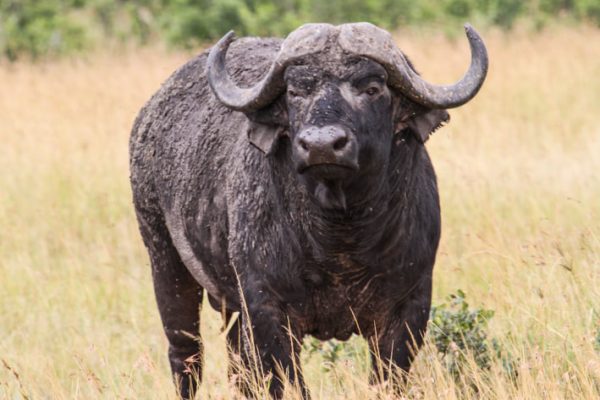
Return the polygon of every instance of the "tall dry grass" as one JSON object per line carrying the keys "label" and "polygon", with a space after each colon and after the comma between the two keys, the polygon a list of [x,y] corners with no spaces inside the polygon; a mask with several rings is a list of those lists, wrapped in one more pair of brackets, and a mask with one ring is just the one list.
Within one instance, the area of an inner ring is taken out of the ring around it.
{"label": "tall dry grass", "polygon": [[[556,28],[537,35],[486,33],[491,59],[490,75],[480,95],[465,107],[452,112],[452,122],[434,135],[428,145],[438,172],[443,210],[443,235],[435,275],[435,302],[461,287],[471,303],[497,311],[489,330],[517,360],[518,377],[511,382],[497,361],[488,372],[472,363],[465,373],[465,380],[478,383],[480,393],[461,389],[438,360],[430,342],[419,355],[410,378],[407,393],[412,398],[591,399],[600,397],[600,354],[593,349],[593,338],[600,327],[600,127],[600,30],[589,28]],[[170,72],[190,56],[154,50],[98,54],[85,59],[65,60],[41,65],[0,65],[0,398],[96,399],[101,398],[174,398],[166,358],[166,345],[154,302],[147,258],[137,231],[130,199],[127,154],[128,132],[137,111]],[[309,358],[304,367],[314,398],[375,398],[382,389],[368,387],[365,349],[358,341],[356,352],[325,373],[319,356]],[[397,40],[429,81],[450,82],[466,69],[468,49],[462,38],[455,42],[433,35],[401,33]],[[207,348],[203,393],[206,398],[230,398],[235,395],[226,379],[225,347],[217,314],[205,309],[202,330]]]}

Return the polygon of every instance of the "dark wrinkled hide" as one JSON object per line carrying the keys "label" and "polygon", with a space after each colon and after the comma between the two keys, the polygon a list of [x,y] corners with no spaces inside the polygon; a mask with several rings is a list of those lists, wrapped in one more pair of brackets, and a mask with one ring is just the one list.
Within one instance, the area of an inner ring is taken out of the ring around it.
{"label": "dark wrinkled hide", "polygon": [[[183,397],[190,397],[195,389],[188,377],[201,371],[201,350],[199,342],[190,337],[198,335],[198,309],[205,289],[214,307],[228,316],[241,308],[239,280],[251,320],[254,338],[266,372],[273,370],[274,360],[289,368],[299,348],[292,349],[285,328],[288,324],[299,339],[308,333],[322,340],[333,338],[344,339],[359,332],[377,346],[382,357],[407,371],[412,358],[408,343],[421,343],[430,307],[432,270],[440,234],[440,214],[435,174],[423,143],[431,132],[447,119],[445,111],[428,110],[385,88],[386,99],[369,115],[353,111],[334,83],[322,100],[329,106],[309,117],[298,116],[303,107],[284,111],[291,125],[264,154],[248,141],[248,131],[260,140],[260,129],[275,123],[258,112],[248,115],[225,108],[212,94],[205,77],[206,52],[177,70],[142,110],[135,123],[130,141],[132,188],[142,236],[150,255],[157,301],[169,344],[169,357]],[[294,142],[305,118],[312,118],[306,126],[322,127],[337,123],[350,130],[356,142],[359,171],[330,165],[300,174]],[[277,40],[245,38],[232,43],[226,58],[229,72],[240,86],[252,86],[267,70],[281,42]],[[247,323],[244,312],[227,337],[233,350],[247,360],[248,345],[238,333]],[[283,94],[266,113],[273,113],[291,101],[289,93]],[[281,397],[281,382],[275,379],[270,386],[273,396]],[[289,75],[310,76],[310,72],[289,70]],[[290,370],[291,379],[302,379]],[[342,180],[349,174],[357,178]]]}

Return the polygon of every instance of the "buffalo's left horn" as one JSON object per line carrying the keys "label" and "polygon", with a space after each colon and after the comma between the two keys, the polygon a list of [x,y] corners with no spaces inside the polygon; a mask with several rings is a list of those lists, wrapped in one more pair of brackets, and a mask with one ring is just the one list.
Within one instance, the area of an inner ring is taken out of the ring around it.
{"label": "buffalo's left horn", "polygon": [[464,26],[471,50],[471,65],[462,79],[451,85],[434,85],[421,78],[410,65],[402,53],[396,46],[391,35],[387,32],[367,22],[341,25],[340,45],[347,51],[369,57],[381,63],[388,70],[390,86],[394,87],[413,101],[431,108],[448,108],[457,107],[467,102],[475,96],[484,82],[488,68],[488,57],[486,48],[480,36],[468,23]]}
{"label": "buffalo's left horn", "polygon": [[283,42],[279,51],[265,76],[255,85],[251,87],[238,87],[226,71],[225,61],[228,48],[235,38],[234,31],[230,32],[220,39],[210,52],[207,62],[207,72],[208,82],[213,92],[223,104],[234,110],[246,112],[256,111],[272,102],[285,88],[283,77],[286,67],[297,59],[319,51],[323,48],[329,36],[333,30],[333,26],[326,24],[306,24],[292,32]]}

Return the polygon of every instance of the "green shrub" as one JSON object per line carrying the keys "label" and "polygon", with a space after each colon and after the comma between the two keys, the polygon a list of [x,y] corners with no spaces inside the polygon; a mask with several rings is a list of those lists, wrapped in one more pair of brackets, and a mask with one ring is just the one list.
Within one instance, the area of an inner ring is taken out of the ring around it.
{"label": "green shrub", "polygon": [[321,341],[313,337],[307,337],[303,342],[303,356],[306,361],[316,355],[320,355],[323,361],[320,368],[324,372],[328,372],[332,370],[336,362],[341,360],[354,359],[359,362],[359,353],[363,353],[363,349],[366,349],[366,345],[359,336],[352,336],[348,341],[344,342],[334,339],[326,341]]}
{"label": "green shrub", "polygon": [[51,0],[44,1],[28,0],[5,0],[0,3],[0,51],[10,60],[15,60],[19,55],[24,53],[28,54],[33,58],[44,56],[62,54],[84,48],[86,43],[86,34],[83,26],[78,23],[70,16],[69,12],[77,8],[80,3]]}
{"label": "green shrub", "polygon": [[217,39],[232,28],[240,35],[284,36],[304,22],[326,22],[337,23],[359,21],[369,21],[388,29],[395,29],[399,26],[433,24],[444,29],[452,25],[452,32],[456,31],[456,25],[474,19],[479,26],[488,24],[510,29],[519,18],[528,19],[540,28],[548,20],[566,15],[575,20],[587,20],[600,25],[600,0],[425,0],[418,2],[407,0],[272,0],[17,0],[0,0],[0,53],[12,60],[24,54],[36,58],[49,55],[59,55],[89,47],[94,41],[107,39],[132,40],[143,44],[153,39],[162,39],[176,47],[194,47],[203,42]]}
{"label": "green shrub", "polygon": [[600,1],[596,0],[579,0],[575,2],[574,8],[576,15],[580,18],[587,19],[592,22],[599,26],[600,26]]}
{"label": "green shrub", "polygon": [[458,376],[465,361],[467,352],[472,354],[478,366],[484,369],[489,369],[491,361],[489,343],[487,336],[487,321],[494,316],[493,310],[479,309],[470,310],[463,291],[459,290],[457,294],[453,294],[448,297],[448,302],[437,306],[433,306],[431,310],[429,333],[447,368],[453,376]]}
{"label": "green shrub", "polygon": [[496,339],[489,339],[487,331],[489,320],[495,315],[493,310],[480,308],[470,309],[465,294],[462,290],[458,290],[456,294],[451,294],[447,299],[447,303],[432,307],[430,317],[428,333],[435,345],[444,365],[453,377],[459,380],[467,361],[467,356],[471,355],[479,368],[486,370],[490,369],[493,360],[497,359],[501,362],[505,372],[513,378],[516,373],[515,364],[511,355],[507,353]]}

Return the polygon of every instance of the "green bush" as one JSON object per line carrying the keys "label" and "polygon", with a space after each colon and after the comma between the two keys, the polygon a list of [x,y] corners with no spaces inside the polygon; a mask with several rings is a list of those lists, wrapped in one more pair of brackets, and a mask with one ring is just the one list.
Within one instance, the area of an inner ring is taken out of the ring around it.
{"label": "green bush", "polygon": [[430,316],[429,333],[445,366],[454,378],[459,380],[467,361],[467,356],[471,355],[479,368],[487,370],[491,367],[492,362],[495,358],[501,362],[504,370],[509,376],[514,377],[516,373],[515,364],[511,355],[506,352],[496,338],[488,339],[487,328],[488,322],[494,315],[494,311],[480,308],[470,309],[465,294],[461,289],[449,296],[446,303],[432,307]]}
{"label": "green bush", "polygon": [[87,41],[86,33],[84,27],[73,19],[69,13],[79,7],[81,3],[55,0],[40,1],[32,0],[5,0],[0,3],[0,52],[10,60],[15,60],[20,54],[28,54],[33,58],[50,55],[63,54],[71,51],[84,49]]}
{"label": "green bush", "polygon": [[316,355],[320,355],[322,360],[321,369],[324,373],[333,370],[336,362],[343,360],[353,359],[360,361],[360,354],[364,353],[367,343],[363,343],[360,337],[353,335],[348,341],[344,342],[334,339],[326,341],[321,341],[313,337],[307,337],[303,342],[303,357],[306,361]]}
{"label": "green bush", "polygon": [[480,368],[489,369],[491,359],[489,343],[487,336],[487,323],[494,314],[493,310],[479,309],[470,310],[463,291],[459,290],[456,294],[448,296],[448,303],[432,307],[430,322],[429,333],[447,368],[453,376],[458,376],[465,362],[467,353],[471,353]]}
{"label": "green bush", "polygon": [[283,36],[304,22],[326,22],[337,23],[357,21],[369,21],[388,29],[394,29],[400,26],[429,24],[434,23],[438,26],[453,26],[474,19],[481,25],[488,24],[510,29],[519,18],[529,19],[541,27],[547,19],[568,16],[575,20],[588,20],[600,25],[600,0],[425,0],[418,2],[406,0],[279,0],[45,0],[0,0],[0,52],[11,60],[25,54],[34,58],[51,55],[59,55],[89,47],[100,39],[132,40],[143,44],[152,40],[164,40],[176,47],[193,47],[202,42],[216,39],[232,28],[240,35]]}

